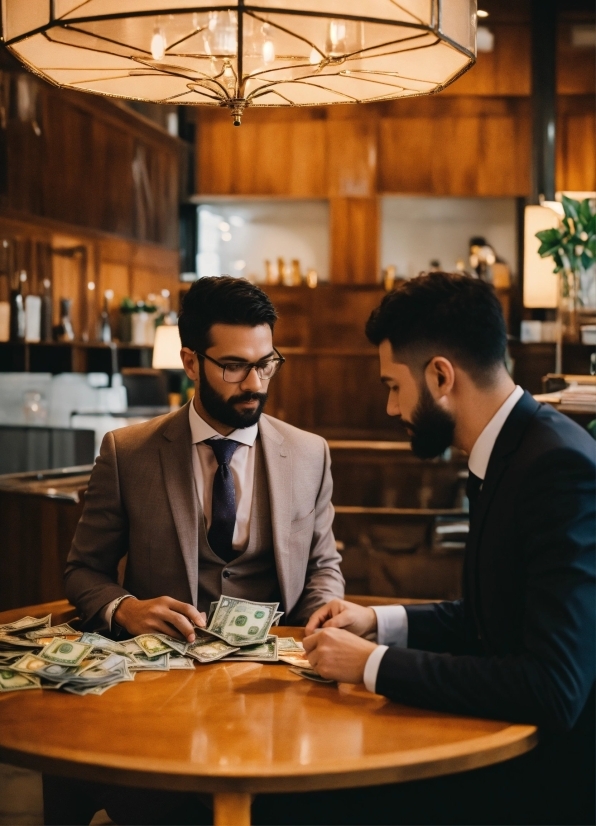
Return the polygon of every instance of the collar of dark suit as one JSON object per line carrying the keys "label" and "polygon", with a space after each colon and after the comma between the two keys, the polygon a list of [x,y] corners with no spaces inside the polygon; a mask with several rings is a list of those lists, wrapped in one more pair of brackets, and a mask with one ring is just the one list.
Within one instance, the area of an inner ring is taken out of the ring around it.
{"label": "collar of dark suit", "polygon": [[507,457],[517,449],[529,423],[541,406],[527,390],[523,395],[514,407],[505,422],[495,442],[488,464],[486,478],[490,475],[491,470],[503,459]]}

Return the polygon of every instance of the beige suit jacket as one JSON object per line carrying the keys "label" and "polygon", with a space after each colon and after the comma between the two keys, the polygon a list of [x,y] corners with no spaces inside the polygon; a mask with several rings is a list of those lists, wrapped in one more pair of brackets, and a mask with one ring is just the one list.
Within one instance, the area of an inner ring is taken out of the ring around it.
{"label": "beige suit jacket", "polygon": [[[102,609],[115,598],[130,593],[142,600],[166,595],[196,605],[199,571],[198,552],[199,520],[204,518],[197,499],[192,466],[192,449],[188,410],[186,405],[177,412],[106,434],[91,476],[83,510],[68,557],[65,578],[66,596],[79,610],[84,623],[95,628],[102,624]],[[275,561],[286,622],[303,625],[314,610],[333,598],[343,596],[344,584],[332,529],[333,516],[330,459],[327,443],[321,438],[263,414],[259,423],[270,501]],[[117,583],[118,564],[125,554],[127,558],[123,587]]]}

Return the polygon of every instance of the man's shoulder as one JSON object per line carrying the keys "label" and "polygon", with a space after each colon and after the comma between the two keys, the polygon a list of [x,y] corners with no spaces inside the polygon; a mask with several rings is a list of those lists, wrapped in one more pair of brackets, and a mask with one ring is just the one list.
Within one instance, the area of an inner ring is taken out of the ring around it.
{"label": "man's shoulder", "polygon": [[150,442],[159,442],[165,433],[178,427],[182,428],[186,425],[189,430],[187,405],[179,410],[153,418],[147,421],[121,428],[112,432],[117,449],[146,449]]}
{"label": "man's shoulder", "polygon": [[303,430],[267,414],[262,414],[260,424],[260,429],[263,434],[274,437],[276,435],[291,446],[296,446],[303,450],[313,450],[318,452],[323,451],[326,443],[322,437],[314,433]]}
{"label": "man's shoulder", "polygon": [[596,442],[587,431],[567,416],[554,409],[551,405],[542,404],[533,418],[526,432],[524,441],[535,453],[540,454],[555,452],[559,454],[567,453],[582,456],[586,461],[596,464]]}

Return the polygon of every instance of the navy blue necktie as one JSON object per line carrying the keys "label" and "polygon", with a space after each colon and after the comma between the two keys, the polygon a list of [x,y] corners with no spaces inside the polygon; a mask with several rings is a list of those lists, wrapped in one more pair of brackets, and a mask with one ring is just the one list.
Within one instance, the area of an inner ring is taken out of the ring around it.
{"label": "navy blue necktie", "polygon": [[466,485],[466,493],[469,503],[469,513],[471,517],[476,506],[477,500],[481,490],[483,482],[483,480],[470,471]]}
{"label": "navy blue necktie", "polygon": [[212,499],[212,515],[211,524],[208,534],[208,540],[212,550],[222,559],[226,562],[230,562],[235,556],[232,546],[232,542],[236,519],[236,508],[234,480],[229,464],[235,451],[240,444],[234,440],[224,439],[209,439],[203,442],[211,447],[219,466],[214,477]]}

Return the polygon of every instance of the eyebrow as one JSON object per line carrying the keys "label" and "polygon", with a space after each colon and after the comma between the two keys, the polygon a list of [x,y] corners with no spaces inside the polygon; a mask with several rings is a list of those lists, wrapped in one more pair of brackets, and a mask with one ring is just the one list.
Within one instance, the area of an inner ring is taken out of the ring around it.
{"label": "eyebrow", "polygon": [[[218,358],[219,361],[228,361],[247,364],[253,362],[249,362],[249,360],[243,357],[235,355],[224,355]],[[275,355],[275,351],[272,350],[267,354],[259,358],[256,363],[260,362],[271,357],[271,356]]]}

